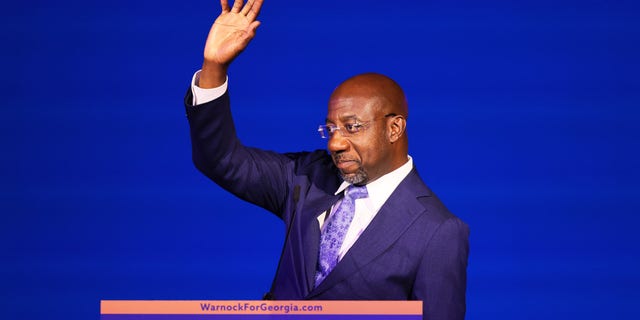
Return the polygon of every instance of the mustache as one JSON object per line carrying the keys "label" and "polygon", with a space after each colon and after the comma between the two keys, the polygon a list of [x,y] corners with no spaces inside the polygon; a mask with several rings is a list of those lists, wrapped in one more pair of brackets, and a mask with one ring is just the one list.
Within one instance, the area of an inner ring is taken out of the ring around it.
{"label": "mustache", "polygon": [[332,154],[333,161],[336,163],[338,163],[348,161],[353,161],[359,164],[360,162],[359,160],[352,158],[348,157],[348,156],[342,153],[338,153],[336,154]]}

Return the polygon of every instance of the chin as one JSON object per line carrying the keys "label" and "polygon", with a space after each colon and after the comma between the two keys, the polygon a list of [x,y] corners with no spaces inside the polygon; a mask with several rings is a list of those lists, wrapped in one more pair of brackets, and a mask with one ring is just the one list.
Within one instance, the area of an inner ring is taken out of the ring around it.
{"label": "chin", "polygon": [[353,173],[342,173],[341,171],[341,176],[343,180],[351,184],[357,185],[362,184],[366,184],[366,183],[368,179],[368,175],[361,169],[359,169],[359,170]]}

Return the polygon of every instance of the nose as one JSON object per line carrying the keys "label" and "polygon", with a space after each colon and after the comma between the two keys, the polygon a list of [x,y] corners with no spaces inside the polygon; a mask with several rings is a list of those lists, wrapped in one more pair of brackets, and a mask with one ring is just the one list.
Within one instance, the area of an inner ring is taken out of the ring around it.
{"label": "nose", "polygon": [[349,142],[342,134],[341,130],[336,130],[329,138],[327,146],[328,150],[332,153],[339,153],[345,151],[349,148]]}

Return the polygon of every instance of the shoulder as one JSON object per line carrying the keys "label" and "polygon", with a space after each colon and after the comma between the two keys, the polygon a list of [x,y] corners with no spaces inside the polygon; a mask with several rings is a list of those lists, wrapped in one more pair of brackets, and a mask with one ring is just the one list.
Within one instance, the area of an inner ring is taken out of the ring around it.
{"label": "shoulder", "polygon": [[326,150],[318,149],[313,151],[308,151],[294,152],[284,153],[284,155],[291,159],[295,161],[296,171],[300,174],[307,174],[311,172],[320,171],[337,171],[330,156]]}
{"label": "shoulder", "polygon": [[422,209],[426,219],[439,224],[444,222],[450,220],[448,223],[460,224],[465,225],[465,223],[452,213],[436,194],[424,181],[420,176],[415,168],[414,168],[406,178],[404,182],[407,184],[406,190],[413,193],[417,202]]}
{"label": "shoulder", "polygon": [[313,151],[309,151],[286,153],[284,155],[292,159],[293,170],[294,176],[300,179],[307,180],[310,184],[314,184],[318,186],[322,186],[334,191],[341,181],[338,170],[335,166],[331,157],[326,150],[318,149]]}

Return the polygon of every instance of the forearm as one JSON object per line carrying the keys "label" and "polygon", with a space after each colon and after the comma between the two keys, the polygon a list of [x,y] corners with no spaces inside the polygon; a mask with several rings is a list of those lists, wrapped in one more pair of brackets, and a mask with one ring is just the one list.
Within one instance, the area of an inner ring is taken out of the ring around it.
{"label": "forearm", "polygon": [[185,98],[185,104],[187,117],[189,122],[192,148],[192,155],[195,166],[206,175],[211,177],[216,175],[216,171],[221,167],[218,165],[224,157],[234,148],[234,144],[239,143],[237,138],[235,129],[228,102],[229,98],[227,93],[212,101],[196,105],[190,104],[193,100],[191,92],[188,92]]}

